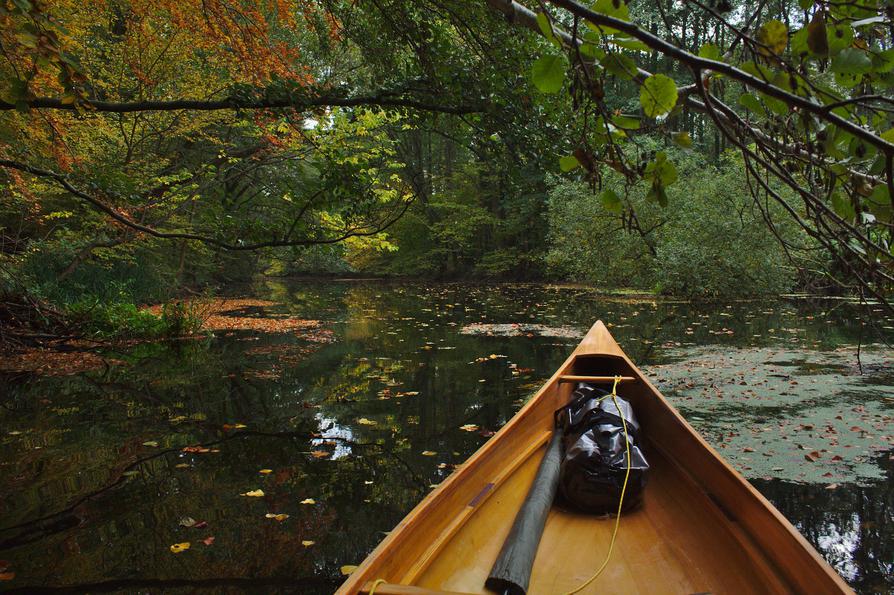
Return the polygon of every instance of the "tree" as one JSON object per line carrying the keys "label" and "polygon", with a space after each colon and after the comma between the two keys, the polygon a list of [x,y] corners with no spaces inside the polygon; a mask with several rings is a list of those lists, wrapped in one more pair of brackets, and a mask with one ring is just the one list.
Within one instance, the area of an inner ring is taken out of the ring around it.
{"label": "tree", "polygon": [[[817,1],[743,3],[736,11],[730,2],[685,1],[648,3],[655,9],[634,10],[638,21],[631,20],[631,8],[621,0],[598,0],[590,7],[571,0],[549,0],[534,11],[514,0],[488,0],[488,4],[515,23],[536,31],[554,46],[536,61],[531,72],[534,83],[546,94],[566,88],[573,98],[581,123],[574,153],[561,158],[564,170],[582,166],[593,183],[599,185],[601,163],[622,174],[633,187],[640,179],[648,182],[651,201],[667,204],[666,187],[676,180],[675,168],[663,152],[637,151],[637,134],[660,132],[685,148],[698,139],[680,125],[695,114],[713,126],[730,145],[741,151],[748,174],[748,185],[759,206],[764,198],[775,200],[804,231],[828,250],[841,272],[836,281],[872,295],[891,307],[885,296],[894,283],[892,206],[894,202],[894,139],[891,92],[894,87],[894,40],[891,33],[894,20],[884,2],[866,0],[844,3]],[[615,86],[639,89],[637,110],[616,104]],[[767,179],[767,174],[781,181],[795,193],[797,203],[779,193]],[[651,72],[659,55],[674,65],[667,73]],[[699,23],[696,34],[687,36],[691,19]]]}

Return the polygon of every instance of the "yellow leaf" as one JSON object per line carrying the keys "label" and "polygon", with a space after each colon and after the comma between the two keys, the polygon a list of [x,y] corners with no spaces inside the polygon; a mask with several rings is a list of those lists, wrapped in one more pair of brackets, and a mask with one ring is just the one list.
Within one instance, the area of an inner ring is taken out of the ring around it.
{"label": "yellow leaf", "polygon": [[143,443],[144,446],[153,447],[158,447],[159,445],[160,444],[156,441],[147,441]]}
{"label": "yellow leaf", "polygon": [[460,429],[468,432],[473,432],[478,430],[479,428],[480,427],[474,424],[466,424],[462,426],[461,425]]}
{"label": "yellow leaf", "polygon": [[264,475],[272,473],[272,469],[263,469],[259,470],[260,475],[261,474],[265,474]]}
{"label": "yellow leaf", "polygon": [[424,456],[435,456],[437,453],[438,452],[427,450],[420,453]]}
{"label": "yellow leaf", "polygon": [[316,503],[314,499],[310,498],[308,498],[306,499],[301,501],[300,504],[312,505]]}
{"label": "yellow leaf", "polygon": [[365,418],[361,418],[357,421],[362,425],[377,425],[377,422],[366,418],[364,417]]}
{"label": "yellow leaf", "polygon": [[347,576],[353,573],[358,567],[357,565],[344,565],[340,568],[342,575]]}
{"label": "yellow leaf", "polygon": [[269,519],[274,519],[280,522],[281,522],[285,520],[290,517],[289,516],[288,514],[280,513],[278,514],[268,513],[264,516]]}
{"label": "yellow leaf", "polygon": [[256,490],[248,491],[248,492],[240,494],[240,495],[250,497],[263,497],[265,494],[262,490],[258,489]]}
{"label": "yellow leaf", "polygon": [[315,541],[309,540],[305,540],[301,542],[304,547],[308,547],[314,545],[315,543]]}
{"label": "yellow leaf", "polygon": [[174,544],[170,546],[170,551],[175,554],[180,553],[190,548],[190,544],[191,543],[187,542],[180,543]]}

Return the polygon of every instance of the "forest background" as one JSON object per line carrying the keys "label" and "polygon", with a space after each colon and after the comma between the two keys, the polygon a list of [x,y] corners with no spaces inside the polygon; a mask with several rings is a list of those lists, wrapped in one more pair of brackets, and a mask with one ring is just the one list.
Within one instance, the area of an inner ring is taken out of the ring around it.
{"label": "forest background", "polygon": [[4,296],[3,319],[21,329],[19,339],[77,324],[99,334],[155,334],[182,330],[185,313],[172,308],[159,318],[141,306],[236,286],[260,276],[320,275],[407,276],[452,280],[568,281],[699,299],[725,299],[792,292],[886,298],[891,286],[891,113],[894,60],[891,7],[882,1],[818,2],[801,0],[641,1],[598,0],[595,4],[388,0],[248,1],[1,0],[0,17],[0,289]]}

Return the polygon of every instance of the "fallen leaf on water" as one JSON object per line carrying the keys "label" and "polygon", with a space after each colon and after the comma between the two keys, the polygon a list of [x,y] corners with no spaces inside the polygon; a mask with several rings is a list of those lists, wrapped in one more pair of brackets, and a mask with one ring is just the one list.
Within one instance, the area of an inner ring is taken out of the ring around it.
{"label": "fallen leaf on water", "polygon": [[224,430],[243,429],[247,427],[246,425],[239,423],[235,424],[223,424],[223,426],[222,426]]}
{"label": "fallen leaf on water", "polygon": [[152,447],[158,447],[159,445],[160,444],[156,441],[147,441],[143,443],[142,442],[143,446]]}
{"label": "fallen leaf on water", "polygon": [[201,541],[207,546],[209,546],[213,544],[215,540],[215,536],[208,536],[208,537]]}
{"label": "fallen leaf on water", "polygon": [[190,547],[190,542],[184,542],[182,543],[178,543],[170,546],[170,552],[177,554],[189,549]]}
{"label": "fallen leaf on water", "polygon": [[195,524],[192,528],[199,529],[204,528],[208,526],[208,523],[205,521],[200,521]]}
{"label": "fallen leaf on water", "polygon": [[190,467],[190,465],[186,463],[180,463],[176,465],[175,464],[175,468],[181,469]]}
{"label": "fallen leaf on water", "polygon": [[433,456],[437,455],[437,452],[433,451],[426,450],[421,453],[424,456]]}
{"label": "fallen leaf on water", "polygon": [[306,499],[301,501],[300,504],[311,505],[315,504],[316,503],[314,499],[310,498],[306,498]]}
{"label": "fallen leaf on water", "polygon": [[262,497],[266,494],[262,491],[263,490],[257,489],[240,494],[240,495],[250,497]]}
{"label": "fallen leaf on water", "polygon": [[281,513],[277,514],[271,513],[267,513],[264,518],[273,519],[274,519],[280,522],[281,522],[285,520],[290,517],[289,516],[288,514]]}
{"label": "fallen leaf on water", "polygon": [[460,427],[461,430],[469,432],[473,432],[478,430],[479,428],[480,427],[474,424],[466,424]]}
{"label": "fallen leaf on water", "polygon": [[342,575],[347,576],[353,573],[358,567],[357,565],[343,565],[340,569]]}
{"label": "fallen leaf on water", "polygon": [[315,541],[309,540],[305,540],[301,542],[304,547],[308,547],[314,545],[315,543]]}
{"label": "fallen leaf on water", "polygon": [[259,470],[260,475],[261,474],[265,474],[264,475],[272,473],[272,469],[263,469]]}
{"label": "fallen leaf on water", "polygon": [[4,572],[0,573],[0,581],[10,581],[14,579],[16,575],[15,576],[15,572],[9,571],[8,572]]}
{"label": "fallen leaf on water", "polygon": [[180,526],[188,528],[193,527],[197,524],[197,521],[191,517],[185,516],[180,519],[179,524]]}
{"label": "fallen leaf on water", "polygon": [[362,425],[368,425],[372,426],[373,425],[377,425],[377,422],[373,420],[368,419],[364,417],[358,420],[358,423]]}
{"label": "fallen leaf on water", "polygon": [[315,450],[310,452],[311,456],[318,459],[322,458],[326,458],[330,456],[330,452],[323,450]]}

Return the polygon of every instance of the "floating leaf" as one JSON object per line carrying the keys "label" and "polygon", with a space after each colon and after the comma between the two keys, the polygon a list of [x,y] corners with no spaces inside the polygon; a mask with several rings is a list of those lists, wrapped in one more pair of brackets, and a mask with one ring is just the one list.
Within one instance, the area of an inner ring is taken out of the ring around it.
{"label": "floating leaf", "polygon": [[193,527],[197,524],[197,521],[191,517],[185,516],[180,519],[179,524],[180,526],[188,528]]}
{"label": "floating leaf", "polygon": [[143,446],[152,447],[158,447],[159,445],[160,444],[156,441],[147,441],[143,443],[142,442]]}
{"label": "floating leaf", "polygon": [[460,427],[460,429],[464,431],[471,432],[477,431],[480,427],[474,424],[466,424]]}
{"label": "floating leaf", "polygon": [[208,536],[201,542],[207,546],[209,546],[213,544],[215,540],[215,536]]}
{"label": "floating leaf", "polygon": [[266,494],[262,491],[263,490],[257,489],[240,494],[240,495],[250,497],[262,497]]}
{"label": "floating leaf", "polygon": [[264,468],[266,469],[261,469],[260,468],[259,473],[265,475],[272,473],[272,469],[268,469]]}
{"label": "floating leaf", "polygon": [[190,547],[190,542],[184,542],[182,543],[177,543],[170,546],[170,551],[175,554],[177,554],[189,549]]}
{"label": "floating leaf", "polygon": [[0,581],[10,581],[14,579],[16,575],[15,572],[9,571],[5,572],[0,572]]}
{"label": "floating leaf", "polygon": [[305,547],[309,547],[315,544],[315,541],[309,540],[304,540],[300,543]]}
{"label": "floating leaf", "polygon": [[307,505],[312,505],[316,504],[315,500],[311,498],[306,498],[300,502],[300,504]]}
{"label": "floating leaf", "polygon": [[424,456],[433,456],[437,455],[437,452],[428,450],[426,450],[421,453]]}
{"label": "floating leaf", "polygon": [[273,513],[266,513],[265,518],[271,519],[275,519],[276,521],[281,522],[289,518],[290,515],[282,513],[275,514]]}
{"label": "floating leaf", "polygon": [[377,425],[377,422],[373,420],[368,419],[364,417],[363,417],[358,420],[358,424],[364,425],[368,425],[370,426]]}
{"label": "floating leaf", "polygon": [[356,565],[343,565],[340,569],[342,575],[347,576],[353,573],[359,567]]}
{"label": "floating leaf", "polygon": [[323,450],[315,450],[310,452],[311,456],[318,459],[330,457],[330,452]]}

